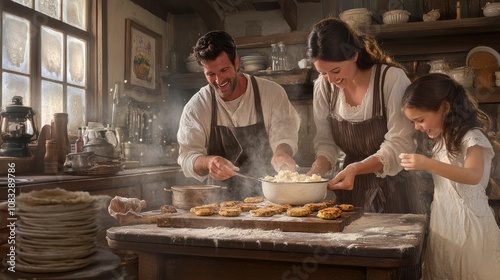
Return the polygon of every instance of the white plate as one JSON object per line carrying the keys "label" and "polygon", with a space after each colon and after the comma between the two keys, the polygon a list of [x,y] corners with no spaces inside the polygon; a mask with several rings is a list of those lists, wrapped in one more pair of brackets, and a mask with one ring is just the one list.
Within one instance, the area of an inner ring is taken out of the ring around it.
{"label": "white plate", "polygon": [[500,65],[500,54],[496,51],[490,47],[484,46],[478,46],[469,51],[466,58],[466,65],[469,66],[469,60],[470,56],[478,52],[487,52],[493,55],[497,60],[497,65]]}
{"label": "white plate", "polygon": [[18,206],[18,211],[26,212],[49,213],[63,213],[79,211],[85,209],[93,208],[93,203],[66,204],[60,204],[38,205],[31,205],[24,203],[19,202],[17,206]]}

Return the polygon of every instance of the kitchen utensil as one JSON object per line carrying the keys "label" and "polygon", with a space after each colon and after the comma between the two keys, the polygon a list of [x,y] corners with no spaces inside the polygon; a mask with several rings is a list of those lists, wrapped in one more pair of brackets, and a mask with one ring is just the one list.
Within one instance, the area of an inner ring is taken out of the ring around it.
{"label": "kitchen utensil", "polygon": [[246,179],[258,181],[262,181],[260,179],[246,175],[236,172],[235,171],[235,175]]}
{"label": "kitchen utensil", "polygon": [[170,189],[166,188],[164,190],[172,193],[172,205],[177,208],[184,209],[189,209],[196,206],[214,203],[218,203],[221,198],[221,193],[222,187],[214,185],[185,185],[183,186],[172,186]]}
{"label": "kitchen utensil", "polygon": [[438,59],[440,60],[435,60],[428,62],[431,68],[430,67],[429,73],[438,73],[447,74],[450,68],[449,64],[446,60],[442,59]]}
{"label": "kitchen utensil", "polygon": [[274,203],[281,204],[302,205],[308,203],[314,203],[319,202],[325,198],[327,194],[327,185],[328,179],[315,182],[294,182],[280,183],[261,180],[262,184],[262,190],[265,198]]}

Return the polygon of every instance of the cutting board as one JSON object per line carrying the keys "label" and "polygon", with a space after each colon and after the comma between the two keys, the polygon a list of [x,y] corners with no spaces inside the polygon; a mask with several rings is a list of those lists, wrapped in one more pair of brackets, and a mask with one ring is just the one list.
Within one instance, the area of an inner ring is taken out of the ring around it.
{"label": "cutting board", "polygon": [[239,217],[226,217],[215,214],[211,216],[198,216],[193,213],[186,211],[176,213],[166,216],[158,217],[157,222],[157,227],[192,228],[225,227],[234,228],[252,229],[275,230],[280,230],[286,232],[313,232],[317,233],[330,232],[340,232],[353,221],[362,216],[362,212],[361,208],[355,208],[355,211],[342,213],[341,217],[334,220],[326,220],[316,217],[317,211],[306,217],[288,217],[285,213],[275,215],[271,217],[253,217],[247,212],[243,212]]}

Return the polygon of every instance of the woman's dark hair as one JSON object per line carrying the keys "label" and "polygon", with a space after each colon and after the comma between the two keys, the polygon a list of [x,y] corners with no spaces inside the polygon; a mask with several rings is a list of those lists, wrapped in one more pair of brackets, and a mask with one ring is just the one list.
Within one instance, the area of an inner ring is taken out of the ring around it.
{"label": "woman's dark hair", "polygon": [[219,55],[225,52],[228,56],[233,65],[235,64],[236,52],[236,45],[231,35],[224,31],[217,30],[215,31],[211,31],[199,38],[196,44],[193,48],[194,55],[199,64],[204,61],[212,61],[216,59]]}
{"label": "woman's dark hair", "polygon": [[488,115],[479,108],[477,103],[472,97],[464,88],[464,87],[445,74],[433,73],[420,77],[407,87],[402,99],[402,108],[418,109],[424,111],[430,111],[435,112],[439,110],[444,101],[450,104],[450,111],[444,118],[442,137],[449,153],[452,157],[458,155],[463,137],[468,131],[475,128],[479,129],[494,143],[494,135],[490,134],[492,122]]}
{"label": "woman's dark hair", "polygon": [[404,69],[401,65],[397,63],[386,53],[381,49],[376,41],[373,37],[366,35],[362,35],[341,20],[332,18],[322,20],[314,25],[313,29],[309,35],[308,42],[307,52],[310,60],[315,60],[334,61],[338,62],[350,59],[357,53],[359,53],[358,59],[356,63],[358,68],[363,69],[369,69],[375,64],[385,64],[395,66]]}

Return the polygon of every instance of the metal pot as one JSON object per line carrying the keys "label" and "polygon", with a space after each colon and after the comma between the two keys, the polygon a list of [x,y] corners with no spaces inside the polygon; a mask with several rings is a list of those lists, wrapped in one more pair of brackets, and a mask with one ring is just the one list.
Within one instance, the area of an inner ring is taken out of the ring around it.
{"label": "metal pot", "polygon": [[327,179],[316,182],[292,182],[282,183],[266,181],[262,180],[262,190],[265,198],[271,202],[278,204],[303,205],[307,203],[314,203],[319,202],[326,198],[327,194]]}
{"label": "metal pot", "polygon": [[[105,139],[100,137],[97,137],[90,140],[84,145],[83,150],[85,152],[92,152],[96,154],[96,161],[99,162],[105,161],[109,161],[109,157],[112,157],[114,153],[114,146]],[[102,156],[104,157],[99,157]]]}
{"label": "metal pot", "polygon": [[197,206],[214,203],[218,203],[221,198],[221,193],[222,187],[214,185],[187,185],[183,186],[173,186],[169,189],[165,189],[165,191],[172,191],[172,203],[174,207],[182,209],[189,209],[195,206]]}

